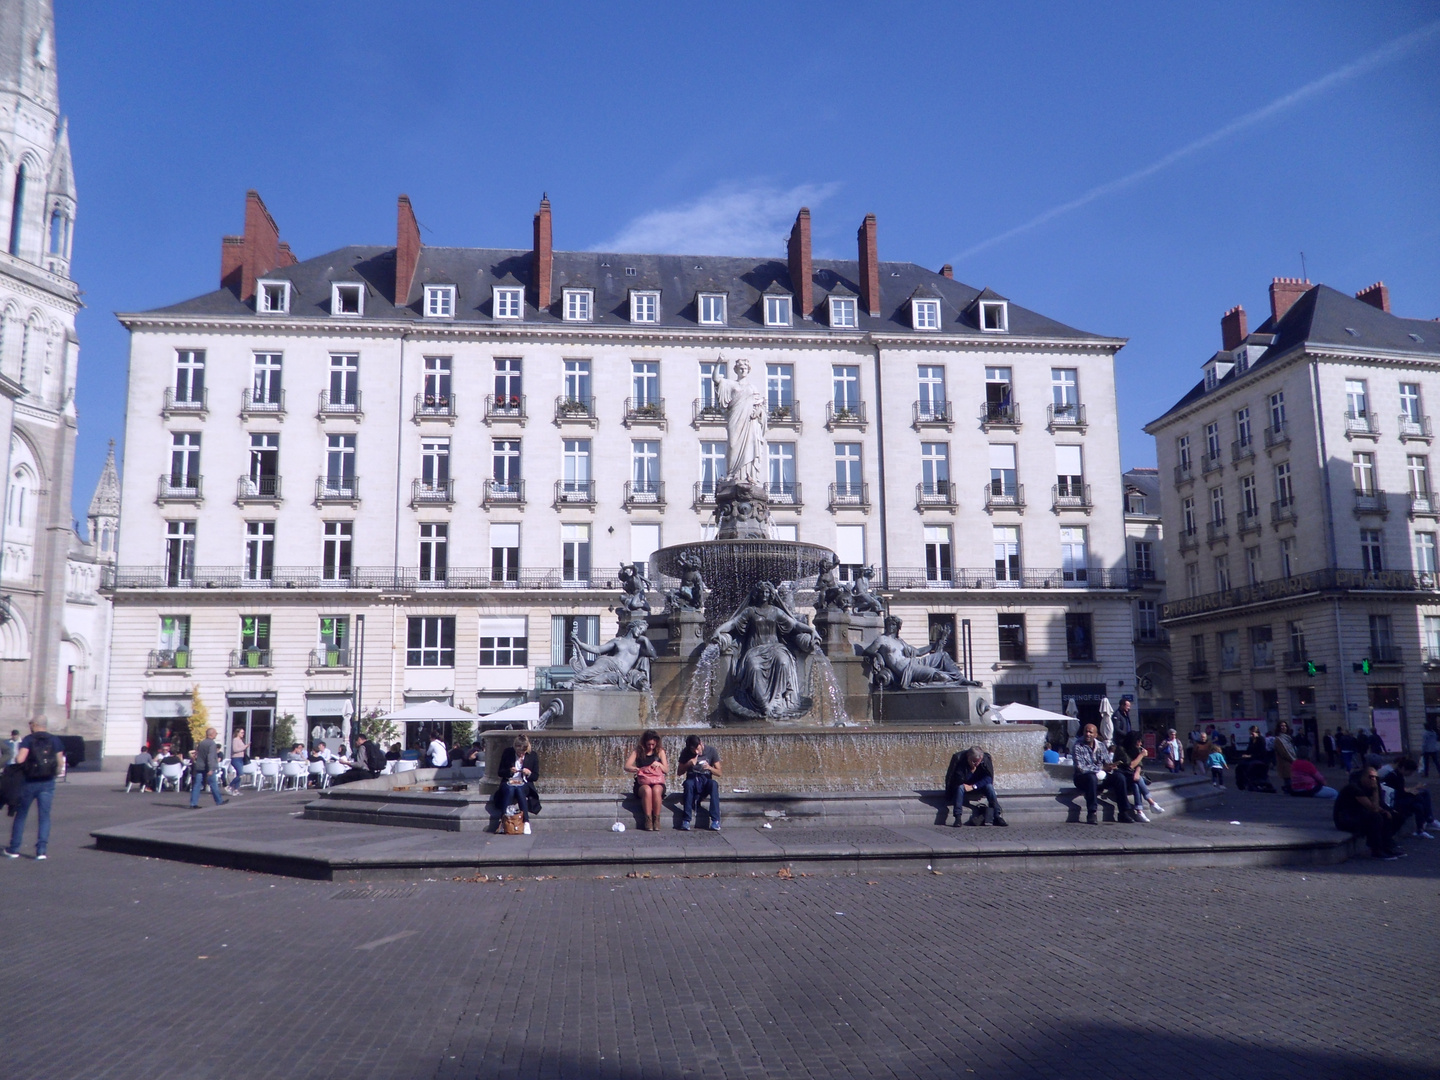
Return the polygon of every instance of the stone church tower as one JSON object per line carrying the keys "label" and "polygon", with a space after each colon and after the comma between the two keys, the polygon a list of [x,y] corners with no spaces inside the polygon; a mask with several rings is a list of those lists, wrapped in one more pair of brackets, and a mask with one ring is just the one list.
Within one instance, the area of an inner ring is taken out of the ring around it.
{"label": "stone church tower", "polygon": [[0,267],[0,437],[6,457],[6,497],[0,524],[0,727],[8,729],[43,714],[55,733],[99,738],[109,626],[108,604],[97,593],[101,568],[91,544],[81,542],[72,526],[71,506],[76,427],[74,398],[78,357],[75,317],[80,305],[78,286],[70,277],[76,192],[66,124],[59,110],[53,6],[50,0],[0,0]]}

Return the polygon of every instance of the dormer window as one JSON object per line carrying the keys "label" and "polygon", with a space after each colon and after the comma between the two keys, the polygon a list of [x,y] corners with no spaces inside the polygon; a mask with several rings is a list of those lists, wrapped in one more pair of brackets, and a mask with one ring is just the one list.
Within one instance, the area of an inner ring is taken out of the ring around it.
{"label": "dormer window", "polygon": [[920,331],[936,331],[940,329],[940,302],[936,299],[914,299],[912,303],[912,321],[914,329]]}
{"label": "dormer window", "polygon": [[656,291],[647,291],[633,290],[630,294],[630,322],[635,323],[659,323],[659,307],[660,293]]}
{"label": "dormer window", "polygon": [[455,285],[425,285],[424,290],[424,313],[427,318],[454,318],[457,290]]}
{"label": "dormer window", "polygon": [[698,321],[703,325],[724,325],[726,321],[726,295],[718,293],[701,293],[698,297]]}
{"label": "dormer window", "polygon": [[363,285],[356,283],[332,283],[331,315],[356,316],[363,316],[363,311],[365,291]]}
{"label": "dormer window", "polygon": [[764,317],[766,326],[792,326],[792,298],[787,295],[770,294],[765,297]]}
{"label": "dormer window", "polygon": [[592,319],[593,301],[593,291],[588,289],[565,289],[563,295],[563,312],[565,321],[576,322],[587,322]]}
{"label": "dormer window", "polygon": [[261,313],[276,314],[288,314],[290,305],[291,282],[282,280],[278,281],[260,280],[257,284],[257,308]]}
{"label": "dormer window", "polygon": [[981,331],[989,333],[1003,333],[1008,331],[1008,305],[1006,301],[1000,300],[986,300],[979,303],[979,323]]}
{"label": "dormer window", "polygon": [[852,297],[832,297],[828,298],[829,312],[829,325],[833,328],[858,328],[857,300]]}
{"label": "dormer window", "polygon": [[518,287],[496,287],[493,291],[493,314],[495,319],[505,319],[518,320],[522,318],[523,310],[523,290]]}

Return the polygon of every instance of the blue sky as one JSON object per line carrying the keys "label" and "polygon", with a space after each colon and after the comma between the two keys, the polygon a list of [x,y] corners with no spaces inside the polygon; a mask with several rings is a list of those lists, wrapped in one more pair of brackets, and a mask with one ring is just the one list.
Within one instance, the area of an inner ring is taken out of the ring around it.
{"label": "blue sky", "polygon": [[554,203],[556,247],[778,255],[798,205],[812,206],[816,256],[854,257],[854,232],[867,211],[878,214],[881,259],[955,265],[956,277],[1083,329],[1130,338],[1117,366],[1125,464],[1154,464],[1153,441],[1140,430],[1190,386],[1219,342],[1220,313],[1243,302],[1255,326],[1265,317],[1270,278],[1300,275],[1302,250],[1310,278],[1352,292],[1383,278],[1399,315],[1440,317],[1440,3],[1356,2],[756,4],[285,3],[56,1],[61,103],[69,116],[80,202],[73,271],[84,292],[75,505],[82,516],[111,438],[121,439],[128,340],[112,313],[161,306],[217,287],[220,236],[240,232],[246,188],[259,189],[300,259],[349,243],[394,243],[395,195],[409,192],[428,244],[529,247],[531,216],[543,190]]}

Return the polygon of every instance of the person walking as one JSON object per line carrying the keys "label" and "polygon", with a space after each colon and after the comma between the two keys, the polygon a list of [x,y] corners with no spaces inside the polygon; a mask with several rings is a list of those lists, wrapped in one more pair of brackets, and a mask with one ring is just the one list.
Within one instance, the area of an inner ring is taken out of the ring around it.
{"label": "person walking", "polygon": [[1282,720],[1278,725],[1273,742],[1272,753],[1277,774],[1281,782],[1282,790],[1289,794],[1294,761],[1299,757],[1292,736],[1290,724]]}
{"label": "person walking", "polygon": [[1178,737],[1176,729],[1169,729],[1166,740],[1161,745],[1161,753],[1165,766],[1170,773],[1177,774],[1182,771],[1185,753],[1184,748]]}
{"label": "person walking", "polygon": [[1326,732],[1323,738],[1323,747],[1326,757],[1326,766],[1333,769],[1336,765],[1336,755],[1337,751],[1336,738],[1335,734]]}
{"label": "person walking", "polygon": [[1422,755],[1423,775],[1428,778],[1433,768],[1440,775],[1440,731],[1437,731],[1437,722],[1433,719],[1426,722],[1423,735],[1422,748]]}
{"label": "person walking", "polygon": [[1212,748],[1207,759],[1207,764],[1210,768],[1212,785],[1220,788],[1224,788],[1224,773],[1228,766],[1223,750],[1217,745]]}
{"label": "person walking", "polygon": [[64,744],[58,737],[49,734],[42,718],[30,722],[30,734],[17,743],[14,761],[22,770],[24,782],[11,831],[10,843],[2,853],[9,858],[18,858],[31,803],[38,805],[38,825],[35,860],[46,860],[51,824],[51,813],[57,777],[63,771],[65,763]]}
{"label": "person walking", "polygon": [[1356,736],[1342,729],[1337,729],[1336,745],[1341,761],[1341,766],[1347,774],[1352,771],[1354,764],[1354,759],[1358,744]]}
{"label": "person walking", "polygon": [[234,773],[231,783],[230,793],[238,796],[241,792],[241,784],[243,777],[243,769],[249,749],[249,745],[245,737],[244,727],[236,727],[234,731],[231,744],[231,763]]}
{"label": "person walking", "polygon": [[643,828],[649,831],[658,831],[663,805],[668,769],[668,761],[658,733],[652,730],[645,730],[628,756],[623,769],[634,776],[634,790],[640,801],[644,821]]}
{"label": "person walking", "polygon": [[198,809],[201,791],[208,785],[216,806],[223,805],[229,800],[223,797],[220,770],[220,750],[217,741],[217,732],[215,728],[206,728],[205,737],[195,749],[192,767],[190,809]]}

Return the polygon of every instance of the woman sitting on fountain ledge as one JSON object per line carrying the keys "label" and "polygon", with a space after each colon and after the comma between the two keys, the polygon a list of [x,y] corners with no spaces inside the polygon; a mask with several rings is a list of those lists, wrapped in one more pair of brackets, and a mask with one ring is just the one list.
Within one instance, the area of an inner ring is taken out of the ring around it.
{"label": "woman sitting on fountain ledge", "polygon": [[623,770],[634,775],[634,790],[640,800],[644,821],[643,827],[648,831],[658,831],[668,772],[668,761],[658,734],[653,730],[645,730],[641,735],[637,745],[629,754]]}
{"label": "woman sitting on fountain ledge", "polygon": [[[513,803],[518,805],[523,821],[528,824],[530,814],[539,813],[540,801],[535,785],[539,776],[538,759],[527,736],[519,735],[514,740],[512,747],[505,749],[501,755],[497,772],[501,784],[492,799],[492,805],[503,817]],[[503,831],[503,824],[497,824],[496,832]]]}

